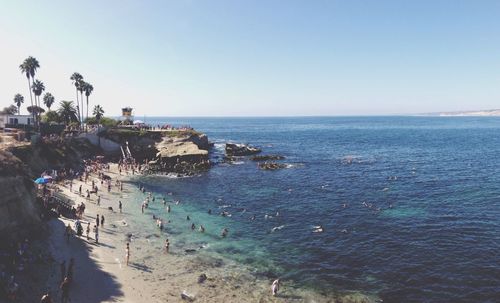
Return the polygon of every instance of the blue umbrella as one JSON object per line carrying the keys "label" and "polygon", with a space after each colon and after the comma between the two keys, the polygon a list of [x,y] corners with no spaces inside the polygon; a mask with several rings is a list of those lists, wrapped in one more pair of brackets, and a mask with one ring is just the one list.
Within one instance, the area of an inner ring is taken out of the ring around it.
{"label": "blue umbrella", "polygon": [[48,183],[49,180],[43,178],[39,178],[34,181],[36,184],[44,184]]}

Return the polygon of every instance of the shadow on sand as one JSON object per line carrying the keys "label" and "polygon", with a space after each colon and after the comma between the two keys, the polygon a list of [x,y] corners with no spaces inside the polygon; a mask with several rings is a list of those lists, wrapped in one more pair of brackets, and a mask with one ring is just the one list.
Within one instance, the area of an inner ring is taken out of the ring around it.
{"label": "shadow on sand", "polygon": [[100,263],[112,263],[107,260],[97,260],[97,262],[91,259],[90,255],[94,249],[85,240],[74,237],[67,243],[63,236],[65,227],[62,221],[53,219],[46,223],[49,225],[52,232],[50,236],[50,250],[56,262],[57,272],[53,282],[52,291],[53,295],[57,292],[55,303],[60,299],[59,286],[60,277],[59,264],[64,260],[69,263],[70,258],[74,258],[75,264],[74,268],[73,281],[70,290],[71,303],[113,301],[124,294],[120,289],[121,285],[117,282],[116,277],[102,270]]}

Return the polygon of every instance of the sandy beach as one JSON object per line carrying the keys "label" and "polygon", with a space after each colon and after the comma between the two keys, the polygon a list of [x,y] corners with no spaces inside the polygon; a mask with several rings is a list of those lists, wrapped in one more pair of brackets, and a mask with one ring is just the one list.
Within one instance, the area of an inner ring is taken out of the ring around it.
{"label": "sandy beach", "polygon": [[[90,201],[78,194],[78,187],[82,184],[82,193],[91,188],[91,180],[99,181],[96,175],[91,175],[87,183],[74,180],[71,193],[68,184],[57,186],[62,191],[58,194],[64,196],[78,204],[84,202],[86,206],[85,213],[81,220],[84,231],[82,238],[73,235],[67,243],[64,231],[66,225],[74,226],[74,220],[63,218],[53,219],[48,222],[49,234],[47,239],[49,251],[54,260],[50,269],[50,278],[46,280],[45,287],[51,289],[53,297],[59,300],[60,294],[58,287],[61,280],[60,263],[65,260],[67,264],[72,257],[75,261],[74,276],[70,292],[71,303],[98,302],[177,302],[194,300],[200,302],[288,302],[292,301],[309,302],[329,302],[326,298],[308,298],[307,294],[294,292],[286,287],[286,280],[278,297],[272,297],[270,287],[272,281],[256,278],[242,266],[220,259],[201,259],[195,254],[187,254],[173,246],[167,254],[163,249],[164,235],[159,232],[145,237],[137,237],[132,234],[130,245],[131,256],[129,265],[125,265],[125,253],[128,229],[141,229],[141,226],[129,226],[127,208],[132,207],[140,207],[140,202],[133,203],[126,198],[131,191],[139,191],[136,187],[125,183],[122,193],[115,185],[109,193],[105,190],[100,190],[100,207],[96,202],[96,195],[92,194]],[[99,227],[99,244],[95,243],[92,230],[97,213],[105,217],[104,227]],[[104,173],[112,177],[113,183],[118,179],[126,182],[127,176],[118,175],[117,164],[112,164],[110,170]],[[87,241],[85,234],[87,222],[91,223],[90,239]],[[202,273],[208,277],[203,283],[199,283],[198,278]],[[118,200],[123,202],[123,213],[118,212]],[[188,294],[190,298],[181,298],[182,293]]]}

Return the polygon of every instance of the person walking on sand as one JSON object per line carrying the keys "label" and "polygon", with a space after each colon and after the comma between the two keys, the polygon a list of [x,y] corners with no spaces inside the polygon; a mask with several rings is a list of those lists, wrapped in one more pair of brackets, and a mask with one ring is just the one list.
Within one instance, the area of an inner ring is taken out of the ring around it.
{"label": "person walking on sand", "polygon": [[63,281],[60,286],[61,292],[61,303],[66,303],[70,300],[69,295],[70,280],[66,277]]}
{"label": "person walking on sand", "polygon": [[65,232],[66,240],[69,244],[69,241],[72,231],[70,224],[68,222],[68,224],[65,229]]}
{"label": "person walking on sand", "polygon": [[71,282],[73,281],[73,274],[74,262],[74,258],[71,258],[68,266],[67,275],[68,280]]}
{"label": "person walking on sand", "polygon": [[100,221],[99,214],[97,214],[96,217],[96,223],[97,227],[99,227]]}
{"label": "person walking on sand", "polygon": [[40,303],[53,303],[50,293],[50,291],[49,291],[41,297]]}
{"label": "person walking on sand", "polygon": [[82,196],[82,185],[80,185],[79,188],[79,195]]}
{"label": "person walking on sand", "polygon": [[101,227],[105,226],[104,225],[105,220],[104,215],[101,215]]}
{"label": "person walking on sand", "polygon": [[97,205],[100,206],[100,203],[101,199],[100,194],[97,199]]}
{"label": "person walking on sand", "polygon": [[127,267],[129,265],[130,251],[129,243],[127,243],[126,246],[126,263]]}
{"label": "person walking on sand", "polygon": [[93,230],[95,237],[95,243],[98,243],[98,226],[96,225],[94,225]]}
{"label": "person walking on sand", "polygon": [[122,203],[123,202],[119,201],[119,212],[122,213]]}
{"label": "person walking on sand", "polygon": [[87,223],[86,233],[87,241],[91,238],[89,236],[90,230],[90,222]]}
{"label": "person walking on sand", "polygon": [[281,280],[278,279],[274,280],[271,286],[272,294],[274,296],[276,296],[279,290],[280,285],[280,281]]}

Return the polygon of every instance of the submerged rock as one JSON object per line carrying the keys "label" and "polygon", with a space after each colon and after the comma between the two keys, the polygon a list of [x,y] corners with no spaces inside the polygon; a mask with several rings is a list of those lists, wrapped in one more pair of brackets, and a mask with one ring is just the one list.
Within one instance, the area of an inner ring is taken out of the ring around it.
{"label": "submerged rock", "polygon": [[261,149],[247,145],[243,144],[226,143],[225,151],[227,156],[244,156],[253,155],[261,152]]}
{"label": "submerged rock", "polygon": [[250,160],[255,161],[262,161],[277,160],[281,160],[285,159],[285,157],[281,155],[258,155],[251,157]]}
{"label": "submerged rock", "polygon": [[266,162],[262,163],[259,163],[258,166],[260,169],[265,170],[274,170],[286,168],[287,166],[286,164],[273,162]]}

